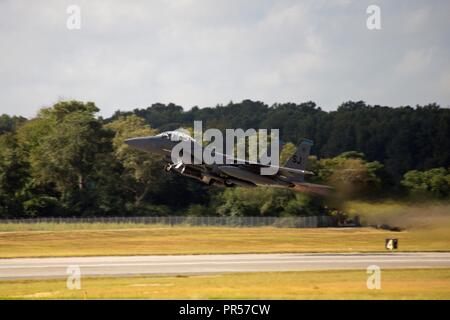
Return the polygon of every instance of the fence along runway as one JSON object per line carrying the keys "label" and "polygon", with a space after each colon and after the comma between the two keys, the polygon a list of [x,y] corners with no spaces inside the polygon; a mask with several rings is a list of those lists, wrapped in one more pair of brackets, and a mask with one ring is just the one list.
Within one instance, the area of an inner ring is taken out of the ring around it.
{"label": "fence along runway", "polygon": [[191,216],[167,216],[163,217],[149,216],[143,217],[92,217],[78,218],[62,217],[11,219],[1,219],[0,223],[10,224],[15,223],[28,223],[32,224],[45,223],[114,223],[124,223],[158,225],[158,224],[176,226],[176,225],[203,226],[217,226],[240,227],[258,227],[265,226],[282,227],[305,228],[328,227],[337,227],[338,225],[336,218],[328,216],[312,216],[290,217],[241,217]]}

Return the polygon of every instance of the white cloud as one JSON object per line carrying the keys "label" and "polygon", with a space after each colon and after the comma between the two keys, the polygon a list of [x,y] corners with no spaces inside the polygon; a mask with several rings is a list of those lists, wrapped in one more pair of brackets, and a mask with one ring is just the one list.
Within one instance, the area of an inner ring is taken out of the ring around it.
{"label": "white cloud", "polygon": [[421,7],[416,9],[409,13],[404,25],[406,31],[412,33],[417,32],[424,28],[426,24],[431,22],[430,20],[432,17],[431,11],[432,11],[430,7]]}
{"label": "white cloud", "polygon": [[447,102],[446,106],[450,106],[450,96],[450,68],[446,70],[440,78],[439,81],[439,85],[438,87],[441,95],[445,97],[446,100],[447,98]]}
{"label": "white cloud", "polygon": [[378,1],[382,11],[382,31],[370,31],[365,28],[366,10],[371,1],[336,1],[310,0],[302,2],[291,0],[211,1],[207,0],[113,1],[77,1],[81,7],[82,29],[78,31],[66,30],[67,6],[74,2],[53,0],[34,2],[19,0],[0,1],[0,35],[1,41],[0,78],[0,112],[32,116],[43,105],[50,104],[61,97],[95,101],[106,117],[118,108],[128,109],[150,105],[155,102],[175,102],[188,108],[194,105],[207,106],[248,98],[262,100],[268,103],[313,100],[326,108],[334,108],[344,101],[353,98],[364,99],[371,103],[396,104],[413,104],[434,101],[448,106],[448,91],[441,89],[447,82],[446,70],[450,48],[446,33],[450,25],[446,12],[450,9],[449,2],[428,3],[417,1]]}
{"label": "white cloud", "polygon": [[433,57],[433,49],[421,49],[409,51],[403,56],[396,68],[397,72],[403,75],[412,75],[419,72],[423,71],[431,64]]}

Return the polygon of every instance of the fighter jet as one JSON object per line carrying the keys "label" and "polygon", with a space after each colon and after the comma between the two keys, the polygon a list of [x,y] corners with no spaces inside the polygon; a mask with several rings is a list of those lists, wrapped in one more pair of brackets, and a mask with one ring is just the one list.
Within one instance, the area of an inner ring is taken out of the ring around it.
{"label": "fighter jet", "polygon": [[[314,175],[313,172],[305,170],[307,161],[313,141],[306,139],[302,139],[294,155],[282,166],[276,167],[276,174],[270,175],[262,175],[260,168],[269,166],[256,162],[236,159],[236,163],[229,164],[224,161],[220,164],[208,164],[204,163],[196,164],[193,160],[189,164],[179,160],[175,164],[172,160],[171,153],[174,146],[183,141],[199,145],[197,141],[187,134],[179,131],[167,131],[154,136],[132,138],[123,141],[128,145],[134,148],[157,155],[162,156],[165,171],[170,172],[175,172],[183,176],[193,178],[209,185],[216,185],[228,187],[233,187],[237,186],[246,187],[253,187],[262,186],[284,188],[290,189],[301,192],[317,194],[326,196],[332,188],[328,186],[309,183],[304,181],[305,176]],[[223,154],[224,159],[229,158],[231,156]],[[194,159],[194,153],[190,156]]]}

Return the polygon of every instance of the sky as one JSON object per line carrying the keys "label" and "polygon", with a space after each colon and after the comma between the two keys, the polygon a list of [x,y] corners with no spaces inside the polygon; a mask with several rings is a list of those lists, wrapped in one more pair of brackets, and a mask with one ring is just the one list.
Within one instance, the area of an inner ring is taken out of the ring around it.
{"label": "sky", "polygon": [[[426,104],[434,101],[444,107],[450,107],[450,18],[450,1],[401,0],[391,1],[331,0],[292,1],[286,0],[152,0],[148,1],[52,0],[31,1],[19,0],[0,0],[0,113],[33,117],[39,109],[61,100],[73,99],[96,102],[102,116],[108,117],[115,111],[147,107],[154,103],[176,103],[188,110],[194,106],[206,107],[249,99],[262,101],[270,105],[274,103],[315,101],[323,110],[334,110],[342,103],[349,100],[363,100],[368,103],[392,106]],[[381,30],[368,30],[366,22],[371,14],[365,11],[373,4],[380,8]],[[80,7],[80,29],[68,29],[67,22],[72,16],[66,10],[71,4]]]}

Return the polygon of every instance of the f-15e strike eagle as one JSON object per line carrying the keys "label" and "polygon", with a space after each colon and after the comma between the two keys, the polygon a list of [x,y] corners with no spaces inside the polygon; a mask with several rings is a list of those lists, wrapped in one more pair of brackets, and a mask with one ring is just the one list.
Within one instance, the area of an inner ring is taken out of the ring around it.
{"label": "f-15e strike eagle", "polygon": [[[227,163],[224,161],[220,164],[209,164],[202,162],[199,164],[188,164],[181,161],[174,163],[171,156],[172,150],[179,142],[187,142],[199,145],[197,141],[187,134],[179,131],[167,131],[154,136],[133,138],[123,141],[128,145],[134,148],[154,154],[162,156],[165,163],[164,170],[168,172],[172,171],[185,176],[199,180],[209,185],[220,185],[228,187],[240,186],[243,187],[250,187],[263,186],[285,188],[301,192],[318,194],[323,196],[327,195],[332,188],[328,186],[308,183],[304,181],[304,177],[308,175],[314,175],[313,172],[305,170],[307,160],[309,155],[310,149],[313,144],[312,140],[302,139],[294,155],[288,160],[284,166],[276,167],[276,173],[272,175],[261,175],[261,168],[270,166],[259,163],[243,160],[239,160],[235,163]],[[220,154],[225,158],[229,158],[231,156]]]}

